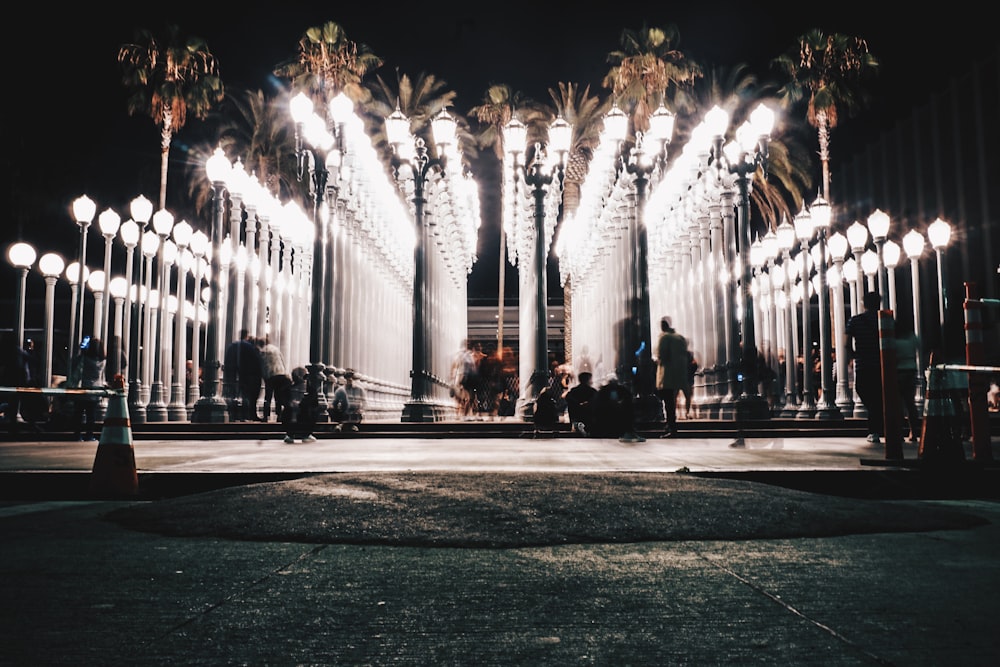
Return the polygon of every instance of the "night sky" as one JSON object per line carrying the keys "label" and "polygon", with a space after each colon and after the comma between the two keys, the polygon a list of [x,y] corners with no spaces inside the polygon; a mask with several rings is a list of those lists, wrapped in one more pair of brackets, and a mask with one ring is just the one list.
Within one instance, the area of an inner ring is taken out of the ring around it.
{"label": "night sky", "polygon": [[[764,76],[769,60],[792,45],[799,34],[813,27],[865,37],[883,67],[872,91],[876,102],[863,117],[842,122],[832,135],[832,160],[857,149],[950,80],[969,70],[973,62],[997,54],[998,37],[973,3],[948,3],[932,15],[892,13],[869,2],[805,3],[603,3],[606,9],[588,10],[578,3],[409,3],[390,10],[384,3],[351,3],[348,7],[312,2],[243,2],[239,13],[225,18],[221,7],[181,0],[169,3],[141,3],[122,14],[98,13],[92,3],[57,9],[35,3],[19,8],[21,24],[8,23],[4,44],[8,85],[1,126],[8,198],[2,246],[17,240],[31,241],[41,252],[59,250],[72,261],[80,236],[68,210],[72,200],[84,192],[97,202],[99,211],[110,205],[127,217],[127,202],[141,192],[155,202],[158,193],[159,133],[148,117],[128,117],[116,57],[118,46],[132,39],[134,27],[158,30],[168,21],[179,25],[183,33],[203,37],[218,60],[227,88],[269,89],[279,83],[269,75],[275,64],[297,53],[297,41],[306,28],[332,20],[342,24],[351,40],[366,44],[386,62],[378,72],[391,81],[396,68],[412,77],[426,71],[459,92],[454,109],[461,113],[480,103],[489,84],[506,83],[535,99],[549,101],[547,90],[562,81],[590,84],[592,93],[607,94],[600,84],[622,29],[673,23],[680,27],[680,49],[704,63],[730,66],[742,62]],[[478,261],[470,280],[470,297],[497,297],[499,215],[487,205],[495,195],[495,183],[482,182],[483,222]],[[183,151],[198,133],[194,119],[175,139],[172,151]],[[90,233],[89,264],[99,263],[103,246],[99,233]],[[508,269],[507,297],[516,294],[516,273]],[[177,174],[171,187],[184,187]]]}

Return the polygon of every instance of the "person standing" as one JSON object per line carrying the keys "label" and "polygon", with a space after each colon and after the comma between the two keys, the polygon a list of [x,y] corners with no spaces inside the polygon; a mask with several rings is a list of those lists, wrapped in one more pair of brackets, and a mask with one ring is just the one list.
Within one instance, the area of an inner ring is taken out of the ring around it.
{"label": "person standing", "polygon": [[661,320],[661,332],[657,344],[657,360],[656,391],[664,404],[666,414],[667,430],[662,437],[676,437],[678,432],[677,421],[677,397],[679,392],[685,391],[688,386],[688,377],[691,358],[689,354],[687,340],[673,329],[669,317],[664,316]]}
{"label": "person standing", "polygon": [[868,292],[863,297],[863,312],[850,318],[845,326],[845,349],[852,354],[854,361],[855,387],[858,395],[868,413],[868,442],[878,444],[884,431],[884,423],[882,402],[883,386],[878,328],[878,310],[880,306],[880,295],[876,292]]}
{"label": "person standing", "polygon": [[314,394],[308,391],[307,380],[307,370],[300,366],[292,370],[289,383],[276,389],[276,398],[279,393],[284,406],[283,410],[279,414],[279,419],[284,426],[286,434],[284,440],[285,444],[293,444],[297,438],[306,444],[315,442],[316,438],[313,433],[317,420],[318,405]]}
{"label": "person standing", "polygon": [[230,397],[233,402],[234,421],[262,421],[257,414],[257,401],[260,395],[262,380],[262,362],[257,346],[247,329],[240,331],[240,338],[229,345],[226,350],[224,360],[224,376],[227,387],[230,387]]}
{"label": "person standing", "polygon": [[288,375],[282,354],[279,348],[267,339],[258,339],[257,342],[260,353],[264,386],[263,421],[268,422],[270,417],[272,399],[275,406],[275,414],[279,422],[285,405],[283,398],[288,393],[280,390],[291,386],[291,377]]}
{"label": "person standing", "polygon": [[[105,374],[106,355],[102,341],[96,338],[85,337],[81,345],[80,389],[95,389],[105,386]],[[75,436],[77,440],[82,440],[92,441],[96,439],[94,434],[97,408],[100,398],[96,395],[76,395],[74,403],[74,414]],[[85,435],[81,433],[81,421],[85,429]]]}

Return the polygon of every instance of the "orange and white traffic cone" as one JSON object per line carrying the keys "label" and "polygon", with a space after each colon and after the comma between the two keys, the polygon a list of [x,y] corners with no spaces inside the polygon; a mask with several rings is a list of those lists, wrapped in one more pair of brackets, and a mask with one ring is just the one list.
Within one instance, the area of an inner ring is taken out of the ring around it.
{"label": "orange and white traffic cone", "polygon": [[134,496],[138,491],[138,481],[128,409],[124,389],[124,377],[116,374],[110,387],[118,391],[110,397],[92,470],[90,485],[90,493],[99,497],[111,497]]}
{"label": "orange and white traffic cone", "polygon": [[927,371],[927,387],[925,395],[924,410],[918,456],[922,460],[928,460],[937,462],[965,460],[961,442],[956,443],[953,428],[955,412],[953,403],[949,394],[945,371],[935,367],[934,353],[931,353]]}

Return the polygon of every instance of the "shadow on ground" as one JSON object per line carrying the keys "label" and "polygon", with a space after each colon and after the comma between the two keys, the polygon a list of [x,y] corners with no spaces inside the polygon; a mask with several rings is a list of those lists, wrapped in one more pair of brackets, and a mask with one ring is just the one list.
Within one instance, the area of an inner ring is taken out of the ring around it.
{"label": "shadow on ground", "polygon": [[444,472],[320,474],[293,480],[253,484],[128,505],[108,513],[107,518],[127,528],[179,537],[217,537],[237,540],[444,547],[495,548],[566,544],[699,540],[736,540],[821,537],[866,533],[911,532],[967,528],[983,524],[986,520],[962,511],[914,501],[847,498],[780,487],[760,482],[703,478],[677,473],[448,473]]}

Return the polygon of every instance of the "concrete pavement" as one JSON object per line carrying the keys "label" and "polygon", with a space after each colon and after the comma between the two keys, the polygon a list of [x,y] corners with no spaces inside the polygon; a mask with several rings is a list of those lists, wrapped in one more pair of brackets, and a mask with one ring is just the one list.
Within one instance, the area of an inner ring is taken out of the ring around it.
{"label": "concrete pavement", "polygon": [[[687,438],[627,444],[612,440],[568,438],[429,438],[323,437],[317,443],[288,445],[270,437],[211,441],[143,440],[133,444],[142,493],[137,499],[12,499],[16,479],[32,484],[46,477],[87,480],[97,443],[0,443],[2,574],[5,603],[0,608],[0,665],[193,664],[345,665],[606,665],[611,664],[994,665],[1000,649],[994,627],[1000,604],[1000,510],[996,496],[949,484],[950,497],[913,493],[915,479],[949,480],[978,478],[985,470],[971,459],[951,472],[920,468],[914,444],[904,446],[905,464],[882,465],[885,451],[858,438],[751,438],[739,449],[724,439]],[[434,547],[435,529],[461,542],[462,531],[490,536],[493,530],[516,536],[547,520],[554,531],[573,525],[570,537],[514,547]],[[806,491],[790,479],[813,480]],[[429,498],[438,503],[429,511],[418,504]]]}

